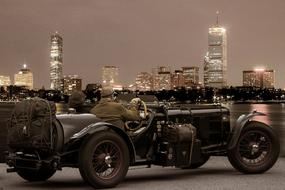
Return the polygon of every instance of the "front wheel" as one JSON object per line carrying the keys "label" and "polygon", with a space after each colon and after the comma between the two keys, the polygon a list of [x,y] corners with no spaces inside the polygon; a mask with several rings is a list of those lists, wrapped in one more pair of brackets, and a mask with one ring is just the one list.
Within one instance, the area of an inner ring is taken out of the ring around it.
{"label": "front wheel", "polygon": [[82,177],[87,183],[96,188],[108,188],[116,186],[120,182],[124,179],[128,170],[129,164],[129,151],[127,146],[124,140],[117,134],[111,131],[105,131],[96,133],[84,142],[81,148],[79,156],[79,170]]}
{"label": "front wheel", "polygon": [[280,149],[280,146],[278,138],[276,134],[272,128],[263,123],[255,121],[251,121],[253,122],[248,123],[242,131],[236,146],[228,152],[228,158],[233,167],[239,171],[243,173],[251,174],[262,173],[270,169],[274,165],[278,158]]}

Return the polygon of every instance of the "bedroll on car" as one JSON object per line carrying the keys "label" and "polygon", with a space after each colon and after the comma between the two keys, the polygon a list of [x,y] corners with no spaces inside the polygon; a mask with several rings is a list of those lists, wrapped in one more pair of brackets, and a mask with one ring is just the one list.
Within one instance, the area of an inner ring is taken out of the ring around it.
{"label": "bedroll on car", "polygon": [[49,150],[53,148],[52,141],[53,143],[52,134],[53,134],[52,129],[52,123],[55,119],[55,115],[56,109],[55,104],[46,100],[39,98],[33,98],[22,101],[16,105],[12,113],[10,121],[8,124],[8,136],[7,138],[9,147],[15,149],[19,148],[24,149],[30,149],[32,148],[44,150]]}

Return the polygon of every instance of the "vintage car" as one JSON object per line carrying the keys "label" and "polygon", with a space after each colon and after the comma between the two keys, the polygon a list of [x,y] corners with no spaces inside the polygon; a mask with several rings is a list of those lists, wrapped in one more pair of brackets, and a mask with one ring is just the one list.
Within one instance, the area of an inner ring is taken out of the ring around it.
{"label": "vintage car", "polygon": [[[90,185],[96,188],[105,188],[114,187],[122,181],[128,172],[129,167],[144,165],[148,167],[155,165],[166,167],[170,166],[185,169],[195,169],[206,163],[211,156],[227,156],[233,167],[242,173],[251,174],[263,173],[271,168],[278,158],[280,146],[277,136],[271,127],[254,119],[255,116],[261,116],[265,114],[256,111],[239,117],[234,126],[230,126],[230,113],[228,109],[220,105],[199,105],[172,103],[143,103],[140,111],[143,119],[138,122],[126,122],[126,129],[124,130],[102,121],[94,115],[86,113],[68,113],[58,115],[54,118],[50,116],[51,123],[50,136],[45,138],[41,133],[44,129],[44,124],[38,124],[37,117],[43,119],[43,115],[34,116],[29,123],[21,124],[20,119],[13,123],[13,118],[9,127],[17,130],[17,134],[22,133],[26,134],[22,141],[29,139],[33,136],[38,136],[28,146],[21,142],[16,145],[10,142],[6,157],[6,162],[9,167],[7,172],[17,172],[19,176],[29,181],[43,181],[49,179],[56,171],[66,167],[74,167],[78,168],[83,179]],[[35,125],[39,130],[28,132],[31,123]],[[12,142],[14,137],[10,137]]]}

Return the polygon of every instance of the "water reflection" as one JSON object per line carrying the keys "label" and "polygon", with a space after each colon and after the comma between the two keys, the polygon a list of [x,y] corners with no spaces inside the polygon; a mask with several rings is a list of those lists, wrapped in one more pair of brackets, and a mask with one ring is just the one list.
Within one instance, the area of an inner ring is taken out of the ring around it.
{"label": "water reflection", "polygon": [[259,112],[265,113],[267,115],[263,116],[255,116],[254,119],[255,120],[266,123],[268,125],[272,125],[272,123],[269,117],[269,112],[270,112],[269,108],[269,104],[250,104],[250,112],[251,112],[255,110]]}

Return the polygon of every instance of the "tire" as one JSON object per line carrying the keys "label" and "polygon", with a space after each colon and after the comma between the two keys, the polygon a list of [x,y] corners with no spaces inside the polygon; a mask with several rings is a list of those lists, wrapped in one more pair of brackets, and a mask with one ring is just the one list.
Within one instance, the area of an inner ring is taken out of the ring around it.
{"label": "tire", "polygon": [[190,166],[182,167],[182,169],[196,169],[202,166],[203,165],[209,160],[210,156],[208,155],[202,155],[201,158],[200,162],[196,163],[192,163]]}
{"label": "tire", "polygon": [[46,181],[48,179],[53,176],[56,171],[57,170],[51,169],[42,169],[38,170],[22,169],[18,169],[17,174],[24,179],[30,182]]}
{"label": "tire", "polygon": [[243,173],[250,174],[255,174],[262,173],[270,169],[274,165],[278,158],[280,150],[280,146],[278,137],[271,127],[263,123],[255,121],[252,121],[247,124],[242,131],[236,146],[231,150],[228,151],[228,158],[232,166],[239,171]]}
{"label": "tire", "polygon": [[130,158],[128,148],[124,140],[117,134],[111,131],[102,131],[104,132],[95,133],[83,143],[80,149],[79,160],[79,170],[82,177],[88,184],[96,188],[107,188],[114,187],[124,179],[128,170]]}

